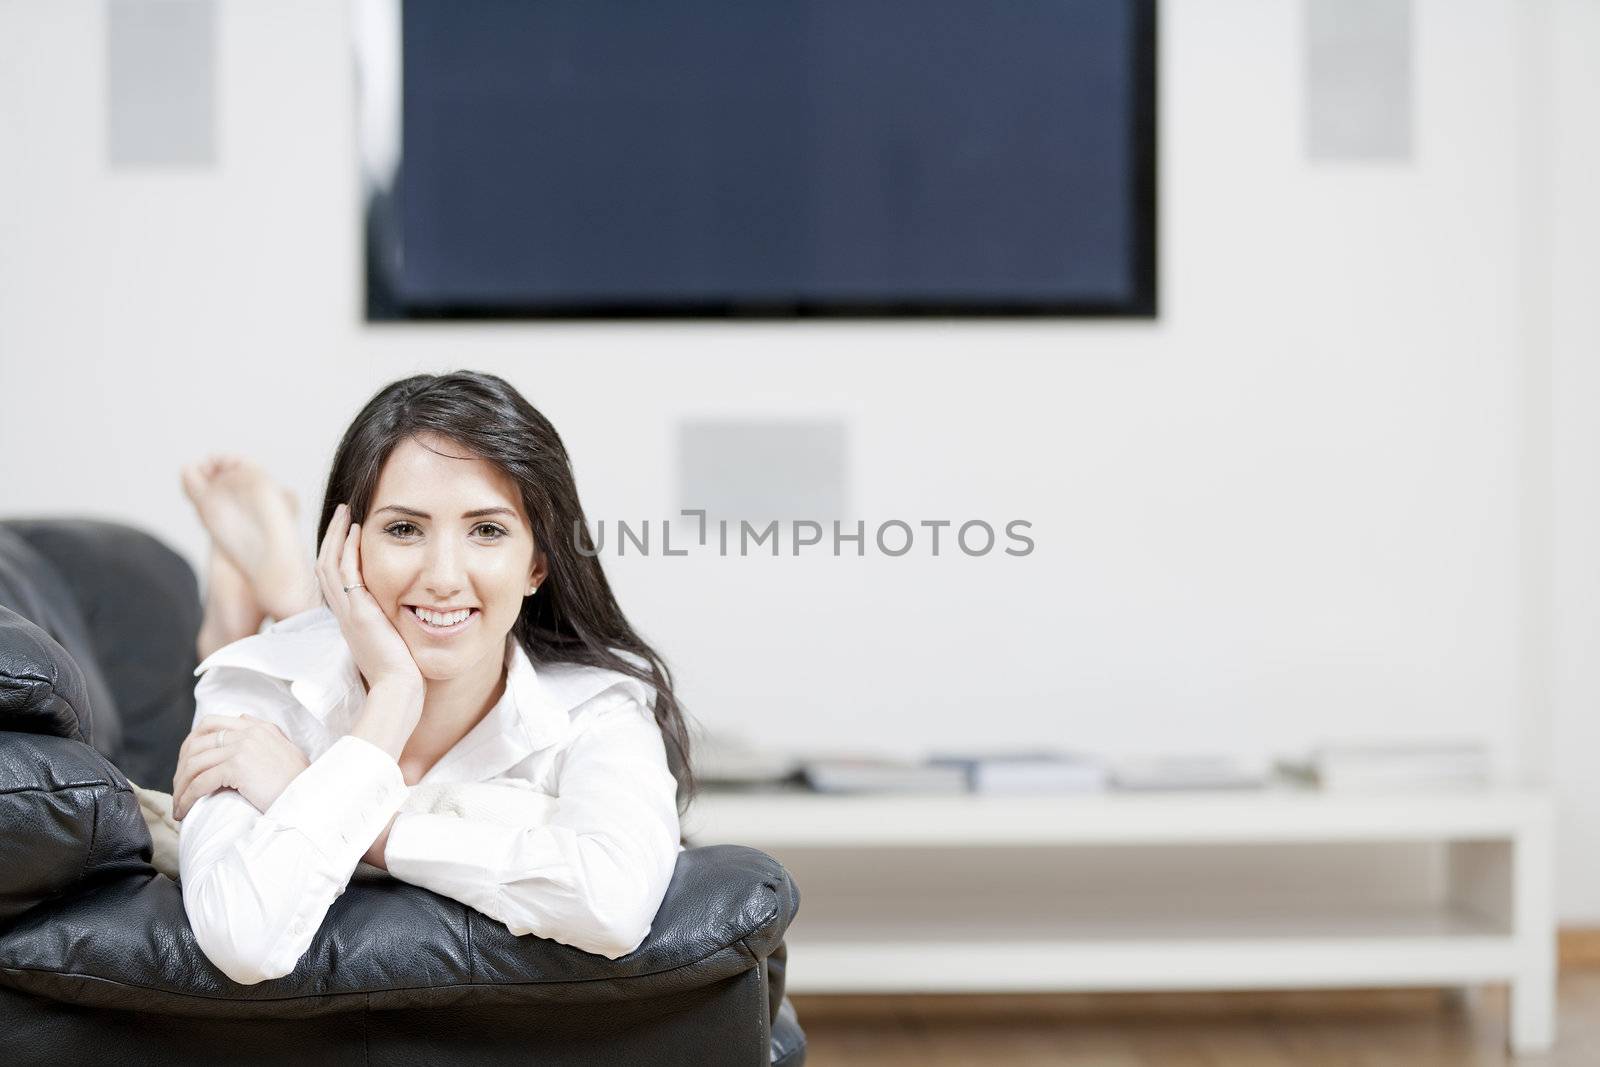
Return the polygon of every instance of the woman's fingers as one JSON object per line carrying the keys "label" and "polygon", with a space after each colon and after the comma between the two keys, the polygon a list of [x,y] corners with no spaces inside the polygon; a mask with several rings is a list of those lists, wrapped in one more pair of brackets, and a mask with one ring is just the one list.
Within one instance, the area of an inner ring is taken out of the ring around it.
{"label": "woman's fingers", "polygon": [[[245,716],[205,715],[180,745],[179,758],[179,774],[187,762],[204,753],[230,747],[235,738],[226,736],[220,739],[213,735],[225,730],[242,731],[260,723]],[[175,776],[174,796],[178,793]]]}
{"label": "woman's fingers", "polygon": [[196,800],[228,785],[225,767],[220,765],[203,771],[192,780],[181,796],[175,799],[174,804],[175,820],[186,814]]}
{"label": "woman's fingers", "polygon": [[344,535],[347,511],[346,506],[341,503],[336,508],[325,531],[323,542],[319,549],[318,564],[325,573],[330,572],[337,548],[341,543]]}
{"label": "woman's fingers", "polygon": [[348,535],[349,519],[349,509],[345,503],[337,505],[324,536],[323,542],[319,549],[316,571],[325,601],[337,616],[342,611],[335,594],[337,593],[338,559]]}
{"label": "woman's fingers", "polygon": [[339,573],[341,589],[361,583],[359,568],[357,561],[359,554],[360,524],[351,524],[339,560]]}
{"label": "woman's fingers", "polygon": [[212,713],[202,717],[191,732],[191,736],[195,733],[202,733],[238,725],[242,722],[253,722],[260,721],[244,715],[228,715],[217,713]]}
{"label": "woman's fingers", "polygon": [[342,505],[338,505],[324,533],[322,541],[319,547],[314,569],[325,597],[327,593],[327,565],[329,557],[330,545],[337,535]]}
{"label": "woman's fingers", "polygon": [[[225,751],[230,748],[244,731],[271,725],[250,716],[211,714],[203,717],[181,743],[178,758],[178,768],[175,774],[173,796],[178,795],[185,766],[191,764],[195,757],[221,749]],[[224,730],[232,732],[220,740],[215,735]]]}
{"label": "woman's fingers", "polygon": [[175,778],[172,792],[175,797],[183,795],[199,774],[231,758],[232,753],[228,748],[205,750],[195,753],[181,764]]}
{"label": "woman's fingers", "polygon": [[251,728],[269,731],[288,741],[287,735],[277,723],[242,714],[237,717],[241,722],[248,724]]}
{"label": "woman's fingers", "polygon": [[180,760],[193,752],[215,744],[215,741],[208,738],[201,740],[203,736],[216,731],[217,725],[203,721],[188,734],[180,745],[179,756]]}
{"label": "woman's fingers", "polygon": [[[216,761],[208,761],[202,758],[211,754],[201,751],[189,757],[180,765],[175,776],[172,791],[175,819],[178,811],[184,810],[180,805],[180,799],[188,793],[194,781],[198,775],[216,765]],[[224,760],[228,753],[219,753]]]}

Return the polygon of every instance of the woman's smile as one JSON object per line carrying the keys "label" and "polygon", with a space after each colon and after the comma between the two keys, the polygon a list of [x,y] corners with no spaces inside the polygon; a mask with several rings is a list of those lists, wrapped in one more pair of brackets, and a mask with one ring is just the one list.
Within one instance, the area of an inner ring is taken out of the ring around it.
{"label": "woman's smile", "polygon": [[418,614],[417,607],[406,604],[404,613],[412,620],[414,625],[427,635],[434,637],[449,637],[466,630],[477,620],[481,613],[477,608],[468,609],[467,617],[450,625],[439,626],[428,621]]}

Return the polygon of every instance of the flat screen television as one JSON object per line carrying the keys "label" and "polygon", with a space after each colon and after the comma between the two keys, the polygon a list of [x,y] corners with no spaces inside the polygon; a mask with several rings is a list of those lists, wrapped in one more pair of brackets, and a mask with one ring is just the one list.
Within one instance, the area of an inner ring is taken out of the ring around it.
{"label": "flat screen television", "polygon": [[690,316],[816,316],[1043,315],[1152,317],[1156,312],[1155,0],[362,0],[358,28],[368,319]]}

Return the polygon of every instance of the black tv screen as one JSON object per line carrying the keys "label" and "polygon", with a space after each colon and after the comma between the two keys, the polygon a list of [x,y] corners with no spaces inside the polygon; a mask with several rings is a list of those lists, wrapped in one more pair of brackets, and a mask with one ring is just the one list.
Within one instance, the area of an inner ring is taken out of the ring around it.
{"label": "black tv screen", "polygon": [[367,242],[367,318],[374,320],[450,317],[1007,314],[1152,316],[1155,312],[1155,33],[1153,0],[410,0],[389,7],[391,26],[361,34]]}

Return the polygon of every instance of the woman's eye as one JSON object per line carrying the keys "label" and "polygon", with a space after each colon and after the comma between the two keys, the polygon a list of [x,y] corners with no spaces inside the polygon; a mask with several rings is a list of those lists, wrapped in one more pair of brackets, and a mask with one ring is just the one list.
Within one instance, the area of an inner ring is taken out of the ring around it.
{"label": "woman's eye", "polygon": [[[408,521],[398,521],[385,528],[387,532],[394,536],[403,538],[410,537],[414,532],[418,532],[418,528],[415,524]],[[498,540],[507,535],[507,531],[492,523],[481,523],[475,527],[473,532],[492,540]]]}

